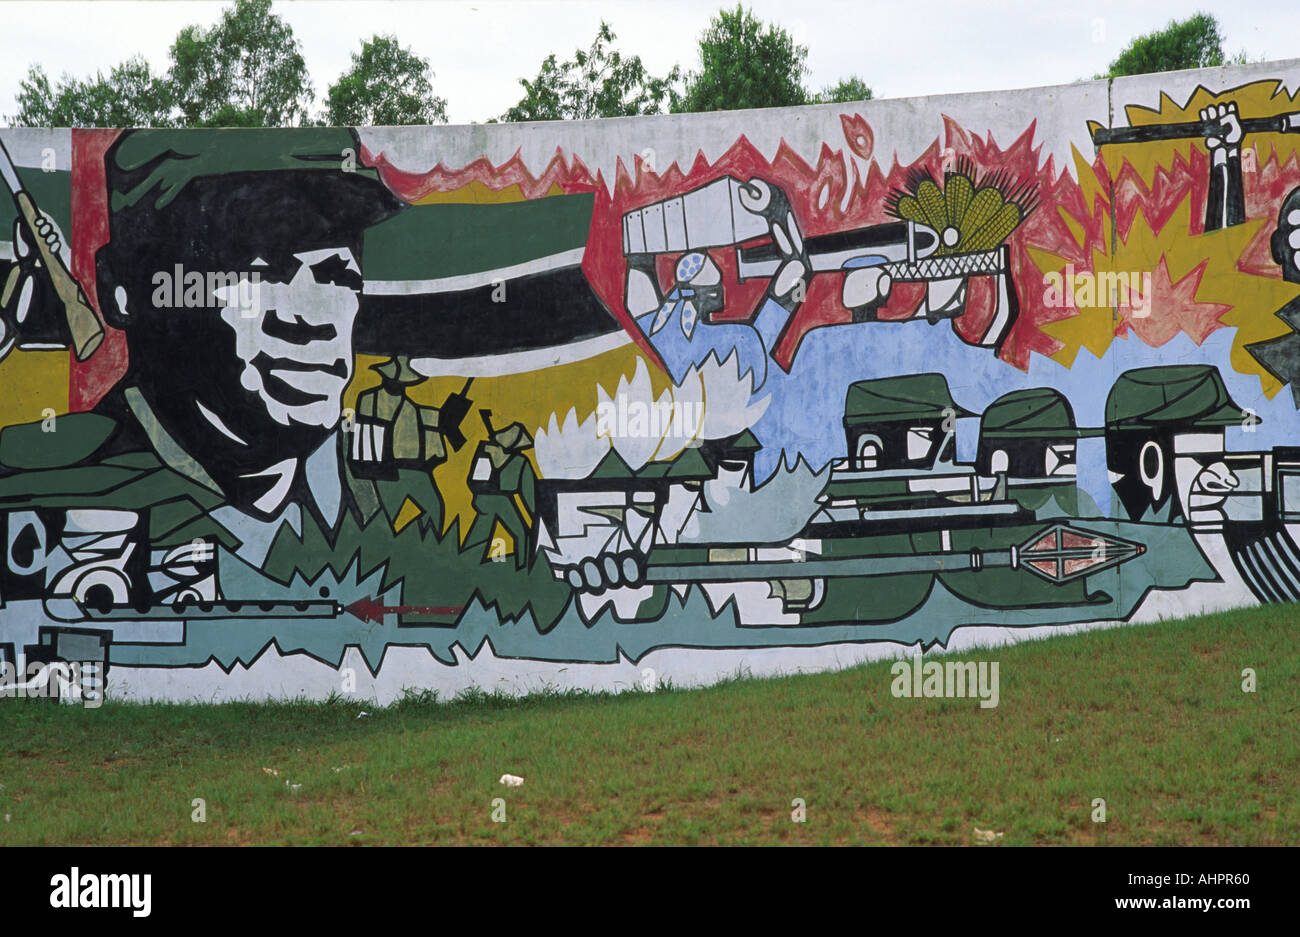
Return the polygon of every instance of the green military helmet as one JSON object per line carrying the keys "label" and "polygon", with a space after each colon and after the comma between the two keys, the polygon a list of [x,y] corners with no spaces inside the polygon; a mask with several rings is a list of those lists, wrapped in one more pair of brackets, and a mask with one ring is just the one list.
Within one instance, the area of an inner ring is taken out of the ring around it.
{"label": "green military helmet", "polygon": [[980,439],[1037,439],[1075,439],[1101,435],[1101,429],[1077,428],[1072,408],[1067,398],[1055,388],[1040,387],[1012,391],[998,398],[986,408],[981,419]]}
{"label": "green military helmet", "polygon": [[588,479],[611,480],[624,480],[632,478],[635,474],[615,448],[611,446],[608,452],[598,463],[589,475]]}
{"label": "green military helmet", "polygon": [[716,441],[716,448],[731,457],[750,456],[762,449],[762,445],[754,434],[748,428],[739,433]]}
{"label": "green military helmet", "polygon": [[408,355],[397,355],[384,362],[371,365],[370,367],[388,381],[392,381],[402,386],[410,386],[418,384],[426,380],[426,376],[420,374],[411,367]]}
{"label": "green military helmet", "polygon": [[520,422],[514,422],[500,429],[493,430],[488,440],[480,446],[480,451],[487,456],[496,470],[501,470],[511,458],[519,456],[526,450],[534,445],[534,440],[525,427]]}
{"label": "green military helmet", "polygon": [[1105,420],[1107,430],[1145,430],[1172,428],[1184,430],[1213,429],[1242,424],[1249,416],[1233,402],[1217,368],[1210,365],[1174,365],[1134,369],[1120,374],[1107,398]]}
{"label": "green military helmet", "polygon": [[952,398],[945,376],[939,372],[859,381],[849,385],[845,401],[844,422],[845,428],[863,424],[894,423],[941,420],[951,417],[967,417],[976,415],[957,404]]}
{"label": "green military helmet", "polygon": [[636,474],[638,478],[662,478],[679,482],[703,481],[714,477],[715,473],[703,456],[699,448],[694,446],[686,448],[672,459],[648,463]]}
{"label": "green military helmet", "polygon": [[755,453],[763,448],[763,443],[759,442],[757,436],[747,429],[743,429],[739,432],[720,439],[706,439],[702,446],[708,456],[731,460],[740,459],[753,459]]}
{"label": "green military helmet", "polygon": [[503,428],[494,431],[491,436],[492,442],[499,446],[505,451],[511,453],[520,452],[534,445],[534,440],[523,424],[516,421]]}
{"label": "green military helmet", "polygon": [[762,449],[762,445],[750,429],[746,428],[740,432],[720,439],[706,440],[700,444],[701,455],[712,465],[733,471],[743,467],[752,467],[756,453]]}

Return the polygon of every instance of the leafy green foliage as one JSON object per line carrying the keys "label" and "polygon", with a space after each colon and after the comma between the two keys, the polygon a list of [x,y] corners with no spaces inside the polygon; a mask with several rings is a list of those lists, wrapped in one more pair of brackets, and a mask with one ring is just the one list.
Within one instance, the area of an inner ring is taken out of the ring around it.
{"label": "leafy green foliage", "polygon": [[371,40],[363,41],[360,53],[352,53],[352,65],[328,90],[324,121],[331,126],[384,126],[446,123],[446,100],[433,94],[431,80],[433,76],[427,60],[400,46],[396,37],[375,35]]}
{"label": "leafy green foliage", "polygon": [[144,57],[135,56],[114,67],[107,76],[97,72],[93,78],[81,80],[65,74],[54,86],[41,66],[32,64],[17,93],[18,112],[7,120],[13,126],[79,127],[160,127],[172,125],[170,90],[164,78],[154,74]]}
{"label": "leafy green foliage", "polygon": [[554,53],[545,58],[535,80],[519,79],[526,95],[502,115],[502,121],[533,121],[627,116],[661,113],[676,97],[675,86],[680,80],[680,72],[676,67],[665,77],[657,78],[649,74],[639,56],[625,56],[611,46],[617,37],[609,25],[602,21],[595,39],[588,50],[575,50],[574,57],[560,64]]}
{"label": "leafy green foliage", "polygon": [[[170,68],[156,76],[143,56],[132,57],[110,71],[83,80],[66,74],[55,82],[35,63],[19,86],[17,114],[7,119],[13,125],[103,127],[155,126],[260,127],[308,125],[314,93],[300,45],[289,25],[272,11],[271,0],[234,0],[214,26],[190,25],[179,32],[170,49]],[[739,4],[735,10],[721,10],[699,39],[700,71],[685,77],[678,66],[661,77],[650,74],[639,56],[627,55],[613,47],[617,38],[609,24],[602,21],[593,43],[562,62],[555,53],[547,56],[534,79],[519,79],[525,95],[499,119],[510,121],[577,119],[870,100],[873,92],[859,76],[849,76],[815,94],[805,87],[807,48],[797,44],[783,28],[764,24]],[[433,93],[431,64],[390,35],[374,35],[351,57],[351,66],[328,87],[320,122],[337,126],[405,125],[446,123],[447,101]]]}
{"label": "leafy green foliage", "polygon": [[828,86],[815,96],[815,103],[846,103],[869,100],[873,99],[873,90],[857,75],[842,79],[834,85]]}
{"label": "leafy green foliage", "polygon": [[699,39],[700,70],[687,76],[685,92],[672,108],[676,112],[695,112],[809,104],[814,98],[805,87],[807,48],[797,44],[785,30],[770,24],[765,25],[739,4],[734,11],[721,10]]}
{"label": "leafy green foliage", "polygon": [[170,83],[185,126],[283,126],[306,123],[313,91],[299,42],[294,38],[291,27],[271,11],[271,0],[236,0],[234,6],[223,11],[220,22],[211,28],[188,26],[180,32],[171,48]]}
{"label": "leafy green foliage", "polygon": [[1246,61],[1244,52],[1226,59],[1223,49],[1224,36],[1215,16],[1201,12],[1183,21],[1173,20],[1163,29],[1135,38],[1123,52],[1111,63],[1107,72],[1095,77],[1106,78],[1233,64],[1242,64]]}

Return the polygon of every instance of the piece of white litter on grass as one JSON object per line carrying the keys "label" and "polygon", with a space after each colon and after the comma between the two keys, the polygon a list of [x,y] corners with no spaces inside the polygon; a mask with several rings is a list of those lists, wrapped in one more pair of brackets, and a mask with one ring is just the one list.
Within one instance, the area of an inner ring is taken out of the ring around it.
{"label": "piece of white litter on grass", "polygon": [[349,836],[358,836],[362,835],[362,830],[354,830],[349,833]]}
{"label": "piece of white litter on grass", "polygon": [[503,774],[499,780],[499,783],[511,787],[520,787],[524,782],[524,778],[510,774]]}
{"label": "piece of white litter on grass", "polygon": [[273,776],[277,776],[280,774],[277,770],[267,767],[263,767],[262,769],[264,773]]}
{"label": "piece of white litter on grass", "polygon": [[370,713],[363,711],[358,714],[357,718],[359,719],[363,717],[367,717]]}
{"label": "piece of white litter on grass", "polygon": [[301,783],[297,784],[292,784],[286,779],[285,783],[289,788],[293,790],[297,790],[302,787]]}
{"label": "piece of white litter on grass", "polygon": [[991,830],[983,830],[974,826],[974,834],[976,839],[982,842],[990,843],[1003,836],[1002,832],[995,832]]}
{"label": "piece of white litter on grass", "polygon": [[9,814],[5,814],[5,822],[11,822],[11,815]]}

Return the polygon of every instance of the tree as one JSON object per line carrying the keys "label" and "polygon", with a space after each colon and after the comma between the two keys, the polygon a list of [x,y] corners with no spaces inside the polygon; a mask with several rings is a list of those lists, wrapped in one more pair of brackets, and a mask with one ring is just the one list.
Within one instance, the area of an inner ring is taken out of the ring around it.
{"label": "tree", "polygon": [[846,103],[873,99],[872,89],[858,76],[851,76],[840,80],[834,85],[826,87],[823,91],[816,95],[815,103]]}
{"label": "tree", "polygon": [[352,65],[328,90],[324,122],[334,126],[381,126],[446,123],[446,100],[433,94],[429,61],[398,45],[397,37],[374,35],[370,41],[363,41],[360,54],[352,53]]}
{"label": "tree", "polygon": [[40,65],[31,65],[26,79],[21,80],[17,96],[18,113],[6,119],[10,125],[60,127],[110,127],[171,126],[171,95],[164,77],[155,75],[143,57],[135,56],[112,68],[107,77],[98,71],[92,79],[80,80],[66,74],[54,86]]}
{"label": "tree", "polygon": [[221,21],[213,27],[188,26],[180,32],[171,48],[170,83],[185,126],[280,126],[305,123],[313,93],[300,45],[288,24],[271,12],[271,0],[236,0],[235,5],[223,11]]}
{"label": "tree", "polygon": [[1173,20],[1163,29],[1135,38],[1129,45],[1110,65],[1108,71],[1096,78],[1111,78],[1168,71],[1245,63],[1245,52],[1226,59],[1223,49],[1224,36],[1215,16],[1201,12],[1183,21]]}
{"label": "tree", "polygon": [[675,104],[674,111],[692,112],[808,104],[812,98],[802,82],[806,73],[807,48],[797,44],[784,29],[760,21],[739,4],[734,11],[721,10],[699,38],[700,71],[687,76],[685,94]]}
{"label": "tree", "polygon": [[616,37],[609,25],[602,21],[596,38],[588,50],[577,50],[572,59],[559,64],[554,53],[544,60],[535,80],[519,79],[526,95],[502,116],[502,121],[532,121],[627,116],[662,113],[665,106],[672,103],[676,96],[675,87],[680,80],[680,71],[676,67],[665,77],[657,78],[649,74],[639,56],[626,57],[611,47]]}

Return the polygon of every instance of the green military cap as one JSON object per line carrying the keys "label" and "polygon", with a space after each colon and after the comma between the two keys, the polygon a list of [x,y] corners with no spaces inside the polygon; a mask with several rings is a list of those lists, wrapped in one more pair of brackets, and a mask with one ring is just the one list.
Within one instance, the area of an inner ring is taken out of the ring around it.
{"label": "green military cap", "polygon": [[949,416],[968,417],[976,414],[958,405],[952,398],[945,376],[936,372],[860,381],[850,385],[846,396],[844,422],[846,426],[862,423],[880,423],[943,419]]}
{"label": "green military cap", "polygon": [[528,265],[540,270],[579,264],[570,257],[576,252],[579,258],[587,243],[594,206],[594,193],[577,193],[498,204],[420,204],[366,230],[364,244],[367,259],[366,279],[384,293],[417,302],[419,296],[448,289],[447,279],[462,278],[461,289],[493,282],[480,274]]}
{"label": "green military cap", "polygon": [[116,212],[133,206],[152,195],[154,210],[165,209],[195,178],[247,172],[296,171],[350,175],[382,185],[376,170],[360,165],[360,141],[351,128],[297,128],[251,129],[224,128],[220,129],[138,129],[126,131],[110,151],[107,164],[111,211]]}
{"label": "green military cap", "polygon": [[1216,367],[1209,365],[1176,365],[1144,368],[1124,372],[1117,379],[1107,399],[1105,415],[1107,429],[1145,429],[1169,427],[1216,428],[1240,424],[1248,415],[1233,402]]}
{"label": "green military cap", "polygon": [[360,163],[361,144],[354,130],[347,128],[288,128],[280,129],[132,129],[123,132],[104,155],[109,202],[109,241],[96,252],[97,291],[113,325],[124,327],[127,319],[115,311],[114,290],[124,286],[128,295],[150,289],[150,277],[160,264],[182,263],[217,270],[240,269],[255,257],[313,247],[360,245],[365,230],[408,207],[383,182],[376,171]]}
{"label": "green military cap", "polygon": [[980,427],[980,438],[1023,439],[1035,439],[1081,438],[1101,435],[1101,429],[1077,428],[1070,402],[1058,391],[1052,388],[1031,388],[1011,392],[998,398],[984,411]]}

